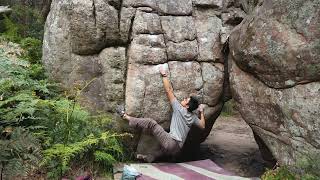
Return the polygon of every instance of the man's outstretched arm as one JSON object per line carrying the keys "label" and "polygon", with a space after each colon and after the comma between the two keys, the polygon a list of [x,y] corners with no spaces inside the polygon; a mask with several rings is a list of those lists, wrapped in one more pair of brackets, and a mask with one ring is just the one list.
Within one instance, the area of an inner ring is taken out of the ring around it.
{"label": "man's outstretched arm", "polygon": [[173,93],[173,89],[170,82],[166,72],[163,68],[160,68],[160,73],[162,77],[163,83],[168,99],[169,99],[170,103],[172,103],[175,98],[174,94]]}

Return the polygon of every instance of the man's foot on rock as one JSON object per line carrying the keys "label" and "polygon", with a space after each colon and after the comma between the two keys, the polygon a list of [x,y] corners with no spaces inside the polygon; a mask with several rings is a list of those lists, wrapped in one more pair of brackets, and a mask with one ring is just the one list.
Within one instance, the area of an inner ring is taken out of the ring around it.
{"label": "man's foot on rock", "polygon": [[137,154],[136,157],[138,160],[142,160],[142,161],[150,163],[154,161],[156,159],[151,155],[149,155]]}
{"label": "man's foot on rock", "polygon": [[125,112],[124,105],[119,105],[116,107],[116,111],[118,115],[122,118],[124,118]]}

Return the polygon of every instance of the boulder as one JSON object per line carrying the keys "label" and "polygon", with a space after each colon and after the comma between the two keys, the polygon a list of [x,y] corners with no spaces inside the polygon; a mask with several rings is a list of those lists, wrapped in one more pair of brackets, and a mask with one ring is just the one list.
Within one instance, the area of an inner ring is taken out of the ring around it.
{"label": "boulder", "polygon": [[320,145],[319,133],[320,123],[319,119],[320,113],[319,95],[320,91],[320,53],[319,49],[320,29],[320,18],[319,13],[320,5],[319,1],[313,0],[308,1],[300,0],[287,1],[273,0],[271,1],[265,1],[234,30],[230,37],[230,50],[229,63],[230,83],[233,96],[242,116],[251,127],[258,138],[262,140],[269,149],[274,157],[282,164],[293,164],[298,161],[302,155],[311,154],[315,152],[319,153]]}
{"label": "boulder", "polygon": [[320,23],[319,9],[320,5],[318,1],[307,1],[299,0],[282,2],[284,1],[272,0],[274,1],[266,1],[259,8],[257,12],[246,18],[242,23],[241,27],[236,29],[231,38],[230,45],[231,52],[240,68],[252,74],[264,83],[270,87],[277,88],[284,88],[291,87],[296,85],[320,80],[320,62],[319,43],[320,35],[319,31]]}
{"label": "boulder", "polygon": [[243,71],[233,62],[230,71],[230,80],[233,97],[236,102],[237,108],[244,119],[250,126],[257,136],[260,137],[272,153],[273,156],[282,164],[293,164],[301,158],[301,155],[303,155],[315,152],[319,152],[320,146],[320,122],[319,124],[320,108],[319,101],[320,99],[320,82],[315,82],[284,89],[278,89],[270,88],[250,74]]}
{"label": "boulder", "polygon": [[45,25],[44,37],[43,42],[43,54],[42,61],[50,75],[51,78],[59,82],[61,82],[64,86],[68,86],[68,77],[72,70],[73,66],[73,62],[71,59],[71,48],[70,43],[71,39],[70,28],[70,17],[69,12],[71,5],[69,1],[58,0],[54,0],[52,3],[51,10],[47,18]]}
{"label": "boulder", "polygon": [[88,1],[84,0],[73,0],[70,2],[72,9],[70,12],[70,37],[72,52],[76,54],[85,55],[95,54],[99,52],[106,47],[115,46],[119,43],[119,29],[118,10],[113,6],[109,4],[109,1],[99,0],[92,0]]}

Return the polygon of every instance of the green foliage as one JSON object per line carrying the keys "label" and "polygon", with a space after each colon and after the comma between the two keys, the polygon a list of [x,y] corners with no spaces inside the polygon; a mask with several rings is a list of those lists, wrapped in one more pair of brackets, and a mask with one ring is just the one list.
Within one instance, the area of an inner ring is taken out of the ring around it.
{"label": "green foliage", "polygon": [[306,180],[316,180],[320,179],[320,153],[312,153],[301,156],[301,157],[295,165],[287,166],[281,166],[274,170],[270,170],[266,171],[262,177],[262,180],[293,180],[297,179]]}
{"label": "green foliage", "polygon": [[236,115],[237,113],[235,106],[235,103],[233,99],[230,100],[226,102],[225,103],[222,110],[221,115],[226,117]]}
{"label": "green foliage", "polygon": [[320,153],[311,153],[301,157],[296,166],[296,171],[301,177],[301,179],[308,180],[316,180],[320,179]]}
{"label": "green foliage", "polygon": [[21,43],[21,47],[25,50],[25,53],[22,58],[28,61],[33,64],[39,64],[41,63],[42,53],[42,42],[38,39],[27,37],[29,38],[22,39],[20,43]]}
{"label": "green foliage", "polygon": [[[77,103],[77,99],[82,90],[75,90],[76,93],[68,96],[60,91],[58,86],[48,81],[41,61],[43,28],[44,22],[38,11],[29,7],[19,6],[12,6],[13,12],[2,20],[2,24],[4,24],[4,31],[0,35],[0,45],[3,40],[19,43],[23,50],[15,53],[17,57],[7,56],[5,52],[6,48],[0,50],[0,144],[2,148],[0,151],[0,162],[1,174],[7,177],[17,175],[25,175],[31,168],[33,172],[40,163],[41,169],[46,170],[50,178],[58,179],[65,175],[78,163],[82,163],[88,166],[102,167],[103,170],[111,170],[111,163],[124,159],[122,146],[119,140],[128,135],[113,133],[110,129],[112,128],[110,116],[106,115],[93,116]],[[8,48],[10,52],[15,49],[15,46]],[[42,153],[43,159],[39,160]]]}
{"label": "green foliage", "polygon": [[[83,109],[77,102],[77,98],[82,90],[77,90],[75,95],[67,96],[56,90],[57,88],[56,84],[50,83],[44,73],[43,68],[39,61],[34,59],[38,57],[37,51],[39,51],[38,42],[29,38],[21,41],[27,53],[22,57],[28,60],[14,60],[4,54],[4,50],[0,50],[0,141],[1,147],[7,147],[0,150],[0,159],[3,172],[6,176],[19,174],[23,176],[27,171],[26,167],[34,167],[40,160],[39,151],[43,152],[42,168],[49,170],[48,175],[52,178],[59,178],[65,174],[73,166],[75,162],[84,162],[88,161],[92,165],[105,167],[104,170],[110,170],[111,163],[122,159],[123,155],[122,146],[119,141],[124,135],[113,133],[110,130],[111,117],[107,115],[92,116],[89,112]],[[22,148],[8,145],[8,144],[17,145],[21,144]],[[6,135],[8,130],[10,136]],[[21,134],[16,137],[15,134]],[[17,142],[16,144],[9,142]],[[32,148],[32,150],[25,148]]]}
{"label": "green foliage", "polygon": [[277,169],[273,170],[269,170],[265,172],[261,178],[263,180],[293,180],[297,179],[295,177],[286,166],[281,166],[283,167],[278,167]]}
{"label": "green foliage", "polygon": [[49,169],[54,169],[57,171],[53,171],[49,174],[50,178],[56,178],[57,175],[61,176],[70,169],[70,165],[72,165],[72,161],[77,162],[81,161],[85,158],[98,163],[99,164],[109,168],[112,167],[112,163],[116,162],[123,154],[123,152],[119,142],[118,143],[117,137],[121,137],[126,135],[120,135],[115,133],[105,132],[100,135],[100,137],[96,137],[92,134],[88,136],[85,140],[78,142],[66,145],[60,144],[56,144],[52,147],[44,151],[44,158],[43,163],[46,164]]}
{"label": "green foliage", "polygon": [[41,99],[39,95],[49,95],[49,91],[46,80],[35,80],[31,78],[29,68],[33,66],[26,61],[22,60],[12,60],[4,55],[4,51],[0,51],[0,141],[1,147],[0,154],[0,158],[2,170],[1,175],[7,176],[19,174],[25,174],[27,170],[36,165],[39,160],[41,147],[37,140],[32,132],[33,129],[39,129],[39,123],[36,123],[37,119],[33,114],[38,111],[37,104]]}
{"label": "green foliage", "polygon": [[34,167],[36,167],[39,162],[40,154],[40,146],[37,139],[35,139],[33,135],[26,130],[20,127],[15,128],[11,127],[6,127],[5,129],[0,125],[0,130],[1,134],[0,139],[0,161],[1,177],[4,176],[4,178],[9,179],[9,177],[20,174],[25,174]]}
{"label": "green foliage", "polygon": [[40,12],[38,10],[34,9],[31,7],[20,5],[15,5],[13,6],[12,7],[12,12],[10,16],[6,17],[4,21],[5,31],[3,34],[5,37],[11,41],[16,42],[20,42],[21,39],[25,38],[30,37],[41,40],[43,36],[44,28],[44,20],[41,16]]}
{"label": "green foliage", "polygon": [[5,16],[5,19],[3,21],[5,32],[3,33],[4,37],[6,37],[9,41],[16,42],[20,41],[21,37],[18,32],[19,30],[19,28],[17,24],[12,21],[9,17]]}

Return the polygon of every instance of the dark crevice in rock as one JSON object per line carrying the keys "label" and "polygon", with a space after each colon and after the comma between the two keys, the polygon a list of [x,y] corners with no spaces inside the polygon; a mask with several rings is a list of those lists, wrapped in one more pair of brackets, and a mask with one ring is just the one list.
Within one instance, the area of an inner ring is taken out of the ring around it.
{"label": "dark crevice in rock", "polygon": [[267,164],[271,167],[276,166],[274,165],[278,162],[277,161],[274,157],[272,153],[268,147],[260,137],[253,131],[254,138],[256,142],[258,145],[259,149],[261,153],[262,158],[267,162]]}
{"label": "dark crevice in rock", "polygon": [[[145,104],[146,94],[147,84],[146,86],[146,81],[144,81],[145,84],[143,92],[143,102],[142,100],[143,104]],[[144,111],[144,107],[142,104],[142,107],[140,108],[142,108],[140,113],[141,117],[146,117],[145,110]]]}
{"label": "dark crevice in rock", "polygon": [[157,14],[161,17],[162,16],[167,16],[180,17],[192,17],[192,13],[190,14],[185,15],[181,15],[169,14],[159,13]]}
{"label": "dark crevice in rock", "polygon": [[123,7],[130,8],[130,7],[135,8],[141,8],[139,7],[146,8],[144,7],[154,9],[153,7],[146,5],[123,5]]}
{"label": "dark crevice in rock", "polygon": [[117,9],[118,11],[118,23],[119,37],[121,36],[120,33],[120,29],[121,17],[121,13],[122,7],[121,9],[123,1],[124,0],[119,0],[120,2],[119,1],[120,5],[119,9]]}
{"label": "dark crevice in rock", "polygon": [[131,44],[132,38],[131,39],[133,30],[132,26],[133,28],[133,23],[136,15],[135,15],[129,20],[131,21],[129,30],[128,35],[127,44],[126,42],[125,51],[126,67],[125,66],[124,76],[125,82],[123,84],[124,95],[123,99],[125,100],[126,92],[126,87],[127,77],[129,62],[129,49]]}
{"label": "dark crevice in rock", "polygon": [[165,47],[165,51],[166,57],[167,63],[168,61],[169,57],[168,54],[168,50],[167,52],[168,48],[167,43],[164,33],[164,30],[162,25],[162,21],[161,18],[159,18],[160,22],[160,26],[161,30],[163,33]]}
{"label": "dark crevice in rock", "polygon": [[124,0],[108,0],[108,3],[109,5],[114,7],[115,9],[120,10],[120,9],[122,5],[122,1]]}
{"label": "dark crevice in rock", "polygon": [[127,42],[128,45],[132,43],[131,42],[133,38],[132,39],[133,29],[133,25],[136,15],[137,11],[135,11],[135,15],[129,20],[131,21],[129,30],[128,35],[128,40],[127,38],[128,44]]}
{"label": "dark crevice in rock", "polygon": [[[207,61],[198,61],[194,59],[192,60],[169,60],[169,58],[167,62],[157,62],[153,63],[147,62],[135,62],[135,64],[137,64],[147,66],[154,66],[159,65],[170,62],[175,62],[173,61],[180,62],[194,62],[198,63],[207,62]],[[213,63],[212,61],[208,61],[208,64],[209,63]]]}
{"label": "dark crevice in rock", "polygon": [[140,32],[135,35],[163,35],[163,33],[142,33],[144,32],[140,33]]}
{"label": "dark crevice in rock", "polygon": [[236,18],[232,18],[226,21],[225,24],[229,24],[230,25],[235,26],[241,23],[243,19],[242,17],[234,17]]}
{"label": "dark crevice in rock", "polygon": [[231,89],[230,91],[229,70],[229,63],[228,59],[230,51],[229,46],[229,37],[223,46],[222,50],[222,54],[224,63],[224,74],[223,91],[222,95],[223,101],[224,103],[232,98]]}
{"label": "dark crevice in rock", "polygon": [[218,6],[219,5],[209,4],[195,4],[193,1],[193,7],[202,8],[211,9],[215,10],[219,10],[222,8]]}
{"label": "dark crevice in rock", "polygon": [[123,89],[124,93],[123,94],[123,98],[125,102],[126,97],[125,99],[126,95],[126,87],[127,77],[128,69],[129,61],[128,50],[129,46],[128,46],[126,47],[125,48],[125,54],[126,64],[125,62],[126,66],[124,71],[124,75],[123,79],[124,77]]}
{"label": "dark crevice in rock", "polygon": [[171,40],[169,40],[169,39],[165,41],[170,42],[177,44],[185,42],[192,42],[196,40],[199,48],[198,40],[197,42],[197,38],[196,35],[194,39],[183,39],[183,40],[178,42]]}
{"label": "dark crevice in rock", "polygon": [[92,0],[92,2],[93,12],[92,12],[94,19],[94,24],[96,27],[97,22],[96,18],[97,14],[96,13],[95,0]]}

